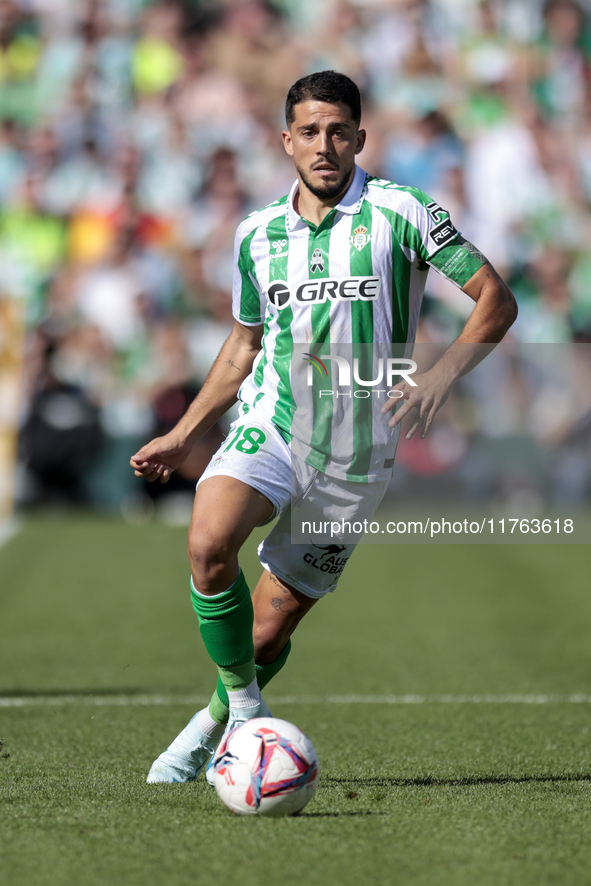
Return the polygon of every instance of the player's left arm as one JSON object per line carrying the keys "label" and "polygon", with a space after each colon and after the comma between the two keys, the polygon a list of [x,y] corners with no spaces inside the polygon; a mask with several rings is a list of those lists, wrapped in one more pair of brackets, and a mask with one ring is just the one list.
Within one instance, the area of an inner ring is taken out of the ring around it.
{"label": "player's left arm", "polygon": [[[500,342],[516,319],[518,311],[516,300],[510,289],[488,261],[462,286],[462,290],[471,297],[476,304],[455,344],[460,343],[495,344]],[[460,375],[472,368],[470,364]]]}
{"label": "player's left arm", "polygon": [[[428,371],[415,378],[416,388],[403,381],[392,389],[402,391],[404,401],[392,399],[381,409],[384,414],[397,404],[401,404],[388,423],[393,428],[415,409],[406,437],[410,439],[419,428],[421,437],[426,435],[439,408],[445,403],[455,382],[481,361],[490,351],[490,346],[500,342],[517,317],[517,305],[511,290],[487,260],[461,287],[475,302],[474,308],[460,335],[434,366]],[[474,247],[468,244],[475,253]]]}

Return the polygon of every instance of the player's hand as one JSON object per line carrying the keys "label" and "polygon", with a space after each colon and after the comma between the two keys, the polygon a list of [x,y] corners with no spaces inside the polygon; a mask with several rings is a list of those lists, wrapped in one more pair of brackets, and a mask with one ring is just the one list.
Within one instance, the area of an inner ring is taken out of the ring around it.
{"label": "player's hand", "polygon": [[193,446],[173,433],[161,437],[157,437],[138,451],[130,460],[130,464],[134,471],[136,477],[144,477],[149,483],[159,479],[162,484],[168,482],[171,473],[181,465],[191,453]]}
{"label": "player's hand", "polygon": [[434,416],[447,399],[454,383],[435,367],[421,375],[415,377],[416,387],[410,385],[406,382],[402,382],[391,389],[390,395],[398,391],[403,395],[396,397],[389,396],[388,401],[380,410],[384,414],[398,406],[395,413],[389,422],[389,426],[395,428],[404,418],[409,417],[410,426],[406,434],[406,439],[411,439],[416,431],[420,429],[420,436],[425,437],[431,426]]}

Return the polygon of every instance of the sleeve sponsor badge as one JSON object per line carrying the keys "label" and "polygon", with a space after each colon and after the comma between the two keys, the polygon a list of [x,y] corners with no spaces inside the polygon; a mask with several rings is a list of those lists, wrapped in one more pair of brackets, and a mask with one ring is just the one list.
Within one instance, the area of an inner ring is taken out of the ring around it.
{"label": "sleeve sponsor badge", "polygon": [[438,248],[444,246],[456,236],[458,232],[449,218],[440,223],[430,231],[430,237],[434,242]]}

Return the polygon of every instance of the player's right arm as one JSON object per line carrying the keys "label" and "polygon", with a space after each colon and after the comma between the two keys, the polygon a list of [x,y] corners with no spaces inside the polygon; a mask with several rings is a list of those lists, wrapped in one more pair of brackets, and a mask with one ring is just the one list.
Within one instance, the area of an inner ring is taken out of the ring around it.
{"label": "player's right arm", "polygon": [[263,325],[246,326],[236,320],[233,330],[223,346],[200,392],[176,427],[163,437],[157,437],[131,457],[130,464],[137,477],[143,477],[151,482],[158,479],[163,483],[167,482],[172,472],[182,464],[189,455],[196,441],[236,402],[239,389],[242,383],[251,372],[253,363],[261,347]]}

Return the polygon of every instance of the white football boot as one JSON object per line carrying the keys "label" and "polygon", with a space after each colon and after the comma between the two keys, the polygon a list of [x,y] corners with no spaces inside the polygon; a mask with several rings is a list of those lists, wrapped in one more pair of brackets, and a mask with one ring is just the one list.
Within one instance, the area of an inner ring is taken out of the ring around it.
{"label": "white football boot", "polygon": [[196,721],[197,713],[188,724],[166,750],[153,763],[147,778],[147,784],[160,783],[184,783],[194,781],[219,744],[221,736],[213,737],[207,735],[198,727]]}
{"label": "white football boot", "polygon": [[210,758],[206,768],[205,776],[207,781],[210,786],[214,787],[214,771],[213,766],[217,748],[229,733],[233,729],[250,719],[257,717],[271,717],[272,715],[266,703],[261,699],[261,703],[253,707],[238,709],[231,709],[229,719],[223,734],[220,738],[216,739],[216,747]]}

